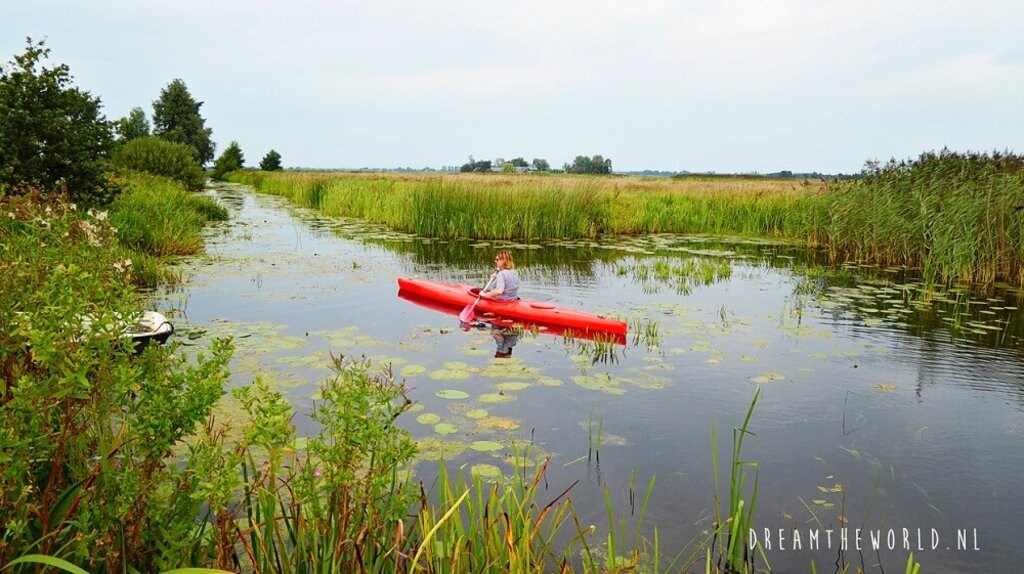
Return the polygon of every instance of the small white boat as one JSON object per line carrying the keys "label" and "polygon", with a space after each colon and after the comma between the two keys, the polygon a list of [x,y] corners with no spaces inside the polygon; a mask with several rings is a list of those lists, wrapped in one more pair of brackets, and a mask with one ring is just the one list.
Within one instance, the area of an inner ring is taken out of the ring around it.
{"label": "small white boat", "polygon": [[133,324],[126,327],[122,336],[131,339],[136,351],[139,352],[151,343],[164,344],[174,331],[174,325],[162,314],[155,311],[144,311]]}

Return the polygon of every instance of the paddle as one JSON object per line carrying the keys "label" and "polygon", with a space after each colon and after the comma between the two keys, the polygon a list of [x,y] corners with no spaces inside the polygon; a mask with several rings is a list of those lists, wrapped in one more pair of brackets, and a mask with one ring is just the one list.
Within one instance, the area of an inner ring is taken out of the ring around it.
{"label": "paddle", "polygon": [[460,312],[459,317],[460,321],[464,323],[470,323],[474,318],[474,310],[482,295],[482,292],[487,290],[491,283],[490,279],[485,286],[478,294],[478,296],[474,302],[468,305]]}

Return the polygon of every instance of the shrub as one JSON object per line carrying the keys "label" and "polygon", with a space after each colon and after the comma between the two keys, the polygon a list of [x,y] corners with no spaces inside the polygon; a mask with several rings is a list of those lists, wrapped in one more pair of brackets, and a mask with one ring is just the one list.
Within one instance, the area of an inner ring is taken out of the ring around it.
{"label": "shrub", "polygon": [[202,168],[196,162],[191,148],[183,144],[170,142],[155,136],[148,136],[130,140],[115,152],[112,162],[115,167],[167,177],[180,182],[193,191],[204,188],[205,179]]}

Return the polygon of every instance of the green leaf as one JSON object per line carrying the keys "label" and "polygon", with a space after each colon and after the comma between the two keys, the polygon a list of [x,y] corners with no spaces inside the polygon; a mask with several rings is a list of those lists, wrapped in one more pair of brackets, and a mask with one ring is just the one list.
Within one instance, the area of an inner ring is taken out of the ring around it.
{"label": "green leaf", "polygon": [[67,514],[75,497],[83,484],[88,478],[83,478],[66,489],[58,498],[50,513],[48,521],[48,526],[52,529],[56,528],[67,519]]}
{"label": "green leaf", "polygon": [[69,572],[73,574],[89,574],[87,571],[65,560],[51,556],[36,554],[31,554],[20,557],[10,562],[4,569],[20,564],[27,563],[34,563],[41,564]]}

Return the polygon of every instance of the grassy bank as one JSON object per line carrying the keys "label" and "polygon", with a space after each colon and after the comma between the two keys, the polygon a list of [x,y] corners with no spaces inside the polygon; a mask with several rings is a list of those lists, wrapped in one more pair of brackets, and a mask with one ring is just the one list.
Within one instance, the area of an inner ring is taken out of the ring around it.
{"label": "grassy bank", "polygon": [[316,208],[329,215],[363,218],[404,231],[440,238],[463,237],[535,241],[564,238],[592,238],[602,234],[628,234],[658,232],[701,233],[709,232],[783,237],[799,218],[798,202],[818,187],[785,180],[652,179],[566,175],[493,175],[463,174],[411,176],[298,172],[274,173],[244,171],[231,174],[232,181],[253,185],[258,191],[287,197],[301,205]]}
{"label": "grassy bank", "polygon": [[232,173],[231,180],[254,186],[258,191],[288,197],[298,204],[322,210],[325,214],[360,218],[429,237],[535,241],[660,232],[714,234],[780,238],[826,248],[833,262],[855,261],[885,265],[903,265],[919,270],[927,281],[992,283],[998,279],[1024,287],[1024,160],[1014,155],[960,154],[945,152],[924,154],[914,161],[893,162],[868,172],[860,179],[825,183],[757,178],[666,179],[559,175],[491,175],[487,174],[403,175],[300,172],[274,173],[247,171]]}

